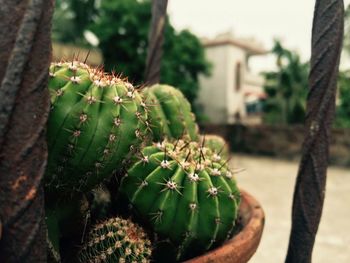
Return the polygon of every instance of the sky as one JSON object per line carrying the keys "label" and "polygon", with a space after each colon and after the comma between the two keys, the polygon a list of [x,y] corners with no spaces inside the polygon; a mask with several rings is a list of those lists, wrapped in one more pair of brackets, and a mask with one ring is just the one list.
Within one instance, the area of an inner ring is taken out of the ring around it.
{"label": "sky", "polygon": [[[213,37],[218,34],[223,32],[232,31],[236,37],[253,37],[260,41],[267,50],[272,47],[274,38],[280,39],[287,48],[298,51],[304,61],[309,60],[311,51],[311,32],[313,15],[315,0],[169,0],[168,11],[172,24],[178,29],[190,29],[192,32],[201,37]],[[259,71],[273,67],[272,59],[268,57],[256,60],[255,71]],[[345,7],[350,4],[350,0],[344,0]]]}

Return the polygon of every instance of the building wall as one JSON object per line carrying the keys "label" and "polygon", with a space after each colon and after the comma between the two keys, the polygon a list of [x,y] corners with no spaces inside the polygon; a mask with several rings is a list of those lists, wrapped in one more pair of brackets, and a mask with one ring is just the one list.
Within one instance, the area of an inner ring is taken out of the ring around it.
{"label": "building wall", "polygon": [[226,96],[227,84],[229,80],[228,61],[228,57],[229,47],[225,46],[215,46],[206,49],[206,55],[207,59],[211,62],[213,67],[211,76],[207,77],[201,75],[199,79],[200,85],[200,89],[197,102],[202,109],[205,115],[209,117],[211,123],[227,123],[227,98]]}
{"label": "building wall", "polygon": [[[238,46],[229,43],[225,44],[207,46],[205,50],[207,59],[211,62],[213,67],[211,76],[208,77],[200,76],[200,88],[197,103],[203,111],[205,115],[209,117],[209,121],[214,124],[233,124],[238,122],[245,123],[261,123],[261,116],[259,113],[252,116],[252,112],[247,115],[246,104],[249,100],[250,106],[264,94],[263,87],[264,80],[261,76],[254,74],[248,70],[247,60],[248,56],[248,51]],[[237,71],[238,63],[240,66],[239,74],[240,82],[239,89],[237,89]],[[254,116],[254,120],[250,119]]]}
{"label": "building wall", "polygon": [[[206,57],[211,62],[213,67],[211,76],[208,77],[200,76],[200,89],[197,102],[204,112],[209,118],[211,123],[220,124],[232,124],[236,122],[238,116],[243,120],[246,116],[246,110],[244,98],[244,92],[246,88],[245,75],[247,74],[246,55],[245,51],[240,48],[230,45],[222,45],[218,46],[206,47]],[[240,89],[236,90],[237,77],[236,72],[238,63],[240,63]]]}
{"label": "building wall", "polygon": [[264,92],[263,87],[262,89],[265,80],[263,76],[254,74],[250,72],[246,72],[244,77],[245,89],[247,91],[253,92],[260,93],[260,94]]}
{"label": "building wall", "polygon": [[[228,46],[228,62],[227,66],[228,74],[228,78],[226,86],[227,114],[227,124],[234,124],[237,120],[238,115],[240,119],[245,118],[246,114],[244,99],[244,91],[245,87],[244,85],[244,81],[246,70],[246,53],[241,49],[234,46]],[[240,64],[240,88],[238,91],[236,87],[237,81],[237,74],[236,74],[238,63]]]}

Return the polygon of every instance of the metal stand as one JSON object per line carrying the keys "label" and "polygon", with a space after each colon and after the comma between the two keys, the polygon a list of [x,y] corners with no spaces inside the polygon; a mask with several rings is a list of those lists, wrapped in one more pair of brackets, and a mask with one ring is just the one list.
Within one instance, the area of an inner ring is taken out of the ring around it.
{"label": "metal stand", "polygon": [[45,169],[47,153],[45,135],[45,128],[49,107],[49,96],[47,87],[48,75],[48,69],[51,58],[51,21],[53,6],[53,1],[38,0],[22,1],[17,0],[11,1],[0,0],[0,79],[1,83],[0,92],[0,220],[2,224],[2,236],[0,242],[0,262],[46,262],[46,232],[44,220],[44,197],[41,182]]}
{"label": "metal stand", "polygon": [[301,160],[295,188],[292,213],[292,227],[287,257],[285,262],[290,263],[306,263],[312,261],[312,252],[318,227],[320,222],[325,194],[329,149],[329,144],[332,121],[334,117],[337,80],[339,63],[341,51],[343,35],[344,17],[344,8],[342,0],[316,0],[312,34],[312,45],[311,68],[309,78],[309,92],[307,106],[306,127],[306,131]]}

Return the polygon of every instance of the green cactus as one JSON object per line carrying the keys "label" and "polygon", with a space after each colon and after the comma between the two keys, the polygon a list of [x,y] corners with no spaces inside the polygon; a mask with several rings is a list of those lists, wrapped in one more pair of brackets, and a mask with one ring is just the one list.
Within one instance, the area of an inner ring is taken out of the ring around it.
{"label": "green cactus", "polygon": [[71,253],[70,245],[75,245],[80,244],[81,236],[83,235],[84,229],[90,214],[89,210],[88,201],[84,194],[80,194],[80,196],[76,195],[74,199],[65,200],[55,199],[55,202],[51,203],[47,200],[45,200],[45,217],[48,234],[48,242],[50,254],[56,258],[61,257],[63,262],[66,262],[66,256]]}
{"label": "green cactus", "polygon": [[173,143],[165,142],[146,147],[141,152],[140,159],[129,169],[127,174],[122,180],[120,191],[130,202],[135,212],[150,224],[154,232],[167,239],[177,248],[177,259],[182,259],[197,253],[201,253],[223,242],[230,236],[236,221],[240,199],[240,194],[230,171],[225,161],[219,158],[209,149],[196,142],[188,142],[180,140]]}
{"label": "green cactus", "polygon": [[155,141],[159,141],[166,137],[171,139],[173,138],[177,139],[186,136],[193,140],[198,140],[198,127],[195,121],[195,115],[192,113],[190,104],[181,92],[176,88],[166,85],[160,85],[158,84],[144,89],[142,94],[145,94],[146,103],[149,107],[150,127],[153,133],[153,138]]}
{"label": "green cactus", "polygon": [[48,122],[48,145],[49,151],[48,166],[46,174],[46,181],[47,189],[61,192],[84,191],[90,190],[103,180],[111,175],[122,163],[129,154],[135,151],[143,140],[147,126],[147,116],[145,106],[141,96],[130,83],[116,76],[106,74],[101,70],[92,68],[81,62],[74,61],[65,63],[55,63],[51,65],[49,86],[52,106]]}
{"label": "green cactus", "polygon": [[108,220],[95,226],[90,233],[87,240],[82,249],[79,256],[80,262],[85,263],[96,263],[94,262],[105,263],[109,262],[112,263],[143,263],[150,262],[151,250],[151,243],[149,239],[148,240],[143,229],[129,220],[123,219],[117,217]]}
{"label": "green cactus", "polygon": [[211,149],[214,153],[219,155],[223,158],[226,158],[226,160],[229,156],[229,149],[228,145],[224,139],[220,136],[212,134],[206,134],[206,135],[201,137],[202,142],[204,139],[205,146]]}

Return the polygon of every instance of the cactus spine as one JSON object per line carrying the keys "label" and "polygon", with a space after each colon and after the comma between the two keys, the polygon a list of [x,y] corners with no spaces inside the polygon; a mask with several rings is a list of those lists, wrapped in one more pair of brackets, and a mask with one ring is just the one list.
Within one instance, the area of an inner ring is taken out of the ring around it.
{"label": "cactus spine", "polygon": [[49,86],[52,106],[48,123],[48,140],[49,156],[46,177],[46,183],[49,189],[56,189],[64,192],[73,190],[84,191],[91,189],[104,179],[109,177],[116,168],[120,165],[127,155],[139,146],[143,139],[147,123],[147,115],[142,98],[131,84],[113,75],[107,75],[100,70],[91,68],[83,63],[75,61],[66,63],[55,63],[51,65]]}
{"label": "cactus spine", "polygon": [[80,262],[85,263],[109,263],[143,263],[150,262],[151,250],[151,243],[142,228],[135,224],[129,220],[123,219],[117,217],[108,220],[95,226],[90,233],[87,240],[82,249],[79,256]]}
{"label": "cactus spine", "polygon": [[158,84],[142,90],[145,95],[146,102],[150,109],[149,113],[150,123],[150,127],[153,133],[153,138],[156,142],[162,140],[164,137],[177,139],[186,136],[193,140],[198,140],[198,127],[195,121],[195,117],[191,110],[191,105],[179,90],[167,85],[160,85]]}
{"label": "cactus spine", "polygon": [[211,150],[196,142],[188,142],[179,140],[173,143],[165,142],[146,147],[142,150],[140,160],[129,169],[127,175],[123,178],[120,190],[128,199],[137,213],[143,217],[152,227],[154,232],[170,240],[177,249],[177,256],[179,260],[196,253],[200,253],[224,241],[229,237],[234,226],[240,201],[240,195],[231,173],[225,161],[216,157]]}

